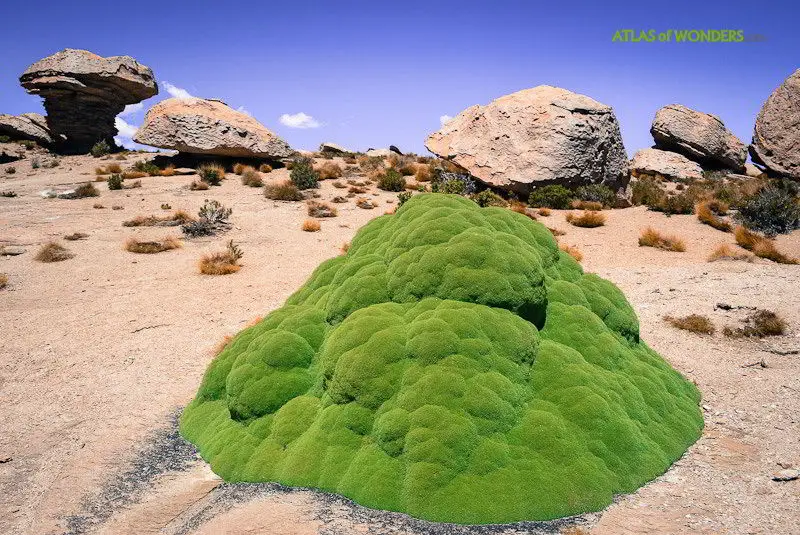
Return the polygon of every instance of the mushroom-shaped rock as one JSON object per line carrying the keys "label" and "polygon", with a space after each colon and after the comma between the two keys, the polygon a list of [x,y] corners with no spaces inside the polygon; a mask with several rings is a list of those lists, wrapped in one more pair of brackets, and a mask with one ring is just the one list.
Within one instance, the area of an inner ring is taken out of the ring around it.
{"label": "mushroom-shaped rock", "polygon": [[220,100],[196,98],[170,98],[155,105],[147,112],[143,123],[133,138],[137,143],[189,153],[236,157],[275,158],[289,157],[293,152],[288,144],[252,117],[246,114],[233,109]]}
{"label": "mushroom-shaped rock", "polygon": [[4,114],[0,114],[0,135],[5,135],[15,140],[32,140],[43,146],[49,145],[53,142],[45,116],[37,113],[25,113],[17,116]]}
{"label": "mushroom-shaped rock", "polygon": [[134,104],[157,94],[158,90],[152,71],[129,56],[102,57],[85,50],[66,49],[34,63],[20,77],[21,84],[30,93],[42,96],[47,114],[47,124],[58,151],[68,153],[86,153],[96,142],[104,140],[113,145],[113,137],[118,134],[113,120],[129,104]]}
{"label": "mushroom-shaped rock", "polygon": [[644,175],[651,176],[660,176],[669,179],[684,180],[701,179],[703,171],[700,165],[680,154],[673,152],[649,148],[637,151],[630,163],[631,174],[636,177]]}
{"label": "mushroom-shaped rock", "polygon": [[724,124],[717,116],[697,111],[679,104],[672,104],[663,107],[657,111],[651,127],[651,132],[656,144],[656,148],[678,152],[702,164],[742,171],[747,155],[747,148]]}
{"label": "mushroom-shaped rock", "polygon": [[579,94],[558,87],[538,86],[498,98],[486,106],[476,105],[466,109],[428,137],[425,144],[430,151],[464,168],[481,181],[492,186],[528,193],[533,187],[549,184],[576,186],[594,183],[604,183],[616,189],[624,186],[627,175],[627,158],[622,141],[618,122],[611,107]]}
{"label": "mushroom-shaped rock", "polygon": [[753,161],[760,163],[776,174],[800,180],[800,68],[791,75],[770,95],[757,116],[750,152]]}

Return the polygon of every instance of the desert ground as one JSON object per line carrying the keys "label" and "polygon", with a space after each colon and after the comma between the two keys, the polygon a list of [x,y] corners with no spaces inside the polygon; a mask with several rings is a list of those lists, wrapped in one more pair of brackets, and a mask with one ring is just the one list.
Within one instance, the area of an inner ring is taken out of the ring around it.
{"label": "desert ground", "polygon": [[[0,190],[16,192],[16,198],[0,198],[0,245],[23,247],[24,254],[0,257],[0,272],[8,275],[8,286],[0,292],[0,407],[0,532],[19,534],[92,533],[316,534],[373,533],[590,533],[594,534],[793,533],[800,524],[800,481],[772,481],[772,473],[800,464],[800,267],[761,260],[707,262],[708,254],[720,243],[734,244],[733,236],[701,224],[693,215],[668,216],[639,207],[606,211],[607,225],[591,229],[574,227],[556,210],[539,221],[566,233],[558,240],[583,252],[583,267],[619,285],[640,317],[642,338],[701,389],[705,426],[703,436],[667,473],[630,495],[621,496],[604,511],[558,522],[471,527],[431,524],[396,514],[368,510],[338,497],[304,489],[288,489],[273,485],[228,485],[219,480],[175,432],[175,417],[192,398],[219,343],[282,304],[322,260],[335,256],[362,225],[396,206],[396,194],[373,189],[366,196],[377,201],[375,210],[360,209],[351,202],[337,205],[340,216],[321,220],[321,232],[302,232],[306,204],[266,200],[261,189],[243,186],[235,175],[206,191],[189,191],[193,176],[143,177],[141,188],[112,191],[98,181],[99,198],[43,199],[40,190],[69,188],[94,179],[94,167],[108,163],[88,156],[67,156],[56,169],[32,169],[29,158],[14,163],[16,174],[0,174]],[[162,203],[195,214],[205,199],[215,199],[233,209],[231,229],[214,237],[182,239],[182,248],[151,255],[133,254],[122,248],[127,238],[152,239],[181,235],[179,228],[127,228],[121,223],[138,215],[165,214]],[[758,340],[729,338],[720,334],[724,325],[736,326],[754,306],[778,312],[790,326],[786,335]],[[225,276],[200,275],[197,264],[201,254],[222,250],[230,239],[244,250],[240,272]],[[638,235],[647,225],[685,238],[688,251],[679,253],[637,246]],[[719,332],[709,336],[674,329],[662,317],[701,313],[714,320]],[[61,263],[34,262],[38,247],[53,239],[63,244],[76,256]],[[791,256],[800,257],[800,230],[777,238],[778,249]],[[328,180],[321,183],[321,201],[340,194]],[[286,168],[264,175],[267,183],[288,178]],[[64,234],[88,233],[86,240],[63,241]],[[127,163],[148,156],[132,153]]]}

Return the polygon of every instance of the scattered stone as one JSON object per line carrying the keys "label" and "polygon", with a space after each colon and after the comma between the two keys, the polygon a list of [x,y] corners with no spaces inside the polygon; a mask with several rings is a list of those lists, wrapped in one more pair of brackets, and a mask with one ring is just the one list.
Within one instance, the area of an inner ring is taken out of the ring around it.
{"label": "scattered stone", "polygon": [[630,163],[630,169],[633,176],[638,177],[643,175],[667,178],[673,180],[691,180],[702,179],[703,170],[699,164],[678,153],[652,148],[648,148],[637,151]]}
{"label": "scattered stone", "polygon": [[48,146],[53,142],[45,117],[37,113],[25,113],[17,116],[4,114],[0,114],[0,135],[5,135],[15,140],[31,140],[43,146]]}
{"label": "scattered stone", "polygon": [[552,184],[576,186],[602,182],[616,191],[627,185],[628,163],[617,120],[611,107],[579,94],[557,87],[539,86],[501,97],[485,106],[476,105],[466,109],[426,139],[426,147],[436,155],[452,161],[486,184],[496,187],[526,193],[537,186]]}
{"label": "scattered stone", "polygon": [[775,481],[784,482],[796,480],[800,478],[800,470],[794,469],[784,469],[772,474],[772,480]]}
{"label": "scattered stone", "polygon": [[750,153],[752,160],[777,174],[795,179],[800,179],[800,109],[800,69],[798,69],[783,82],[769,97],[761,109],[756,119]]}
{"label": "scattered stone", "polygon": [[171,98],[160,102],[151,108],[147,113],[142,124],[133,139],[139,143],[156,147],[171,149],[186,153],[249,158],[279,158],[291,156],[293,152],[288,144],[252,117],[229,107],[224,102],[214,99],[188,98],[189,99]]}
{"label": "scattered stone", "polygon": [[102,57],[85,50],[66,49],[34,63],[20,77],[21,84],[30,93],[42,96],[47,114],[46,120],[57,151],[68,153],[88,153],[96,142],[104,140],[114,147],[113,137],[118,134],[113,120],[129,104],[134,104],[157,94],[158,90],[152,71],[129,56]]}
{"label": "scattered stone", "polygon": [[0,246],[0,255],[7,256],[17,256],[25,253],[26,249],[20,246],[4,245],[6,246]]}
{"label": "scattered stone", "polygon": [[678,104],[671,104],[658,110],[651,127],[651,131],[657,148],[678,152],[696,161],[739,171],[743,170],[748,148],[731,132],[717,116],[697,111]]}

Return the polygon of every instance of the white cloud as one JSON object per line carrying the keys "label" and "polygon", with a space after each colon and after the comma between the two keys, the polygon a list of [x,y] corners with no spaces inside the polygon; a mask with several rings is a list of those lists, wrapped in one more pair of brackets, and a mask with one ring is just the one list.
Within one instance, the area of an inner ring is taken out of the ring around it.
{"label": "white cloud", "polygon": [[119,117],[115,117],[115,126],[117,129],[119,136],[127,138],[131,138],[135,135],[139,128],[135,126],[128,123],[124,120]]}
{"label": "white cloud", "polygon": [[252,115],[244,106],[240,106],[235,110],[238,111],[252,117]]}
{"label": "white cloud", "polygon": [[280,116],[279,120],[282,124],[291,128],[298,128],[303,129],[314,128],[318,128],[323,125],[315,119],[313,117],[302,112],[294,114],[284,114]]}
{"label": "white cloud", "polygon": [[440,119],[440,124],[443,126],[447,123],[453,119],[453,117],[445,114],[445,115],[440,116],[439,121]]}
{"label": "white cloud", "polygon": [[173,97],[181,99],[188,99],[193,97],[188,91],[182,88],[176,86],[167,81],[161,81],[162,85],[167,92]]}
{"label": "white cloud", "polygon": [[126,116],[131,115],[143,109],[143,105],[140,101],[140,103],[130,104],[125,106],[124,110],[118,116]]}

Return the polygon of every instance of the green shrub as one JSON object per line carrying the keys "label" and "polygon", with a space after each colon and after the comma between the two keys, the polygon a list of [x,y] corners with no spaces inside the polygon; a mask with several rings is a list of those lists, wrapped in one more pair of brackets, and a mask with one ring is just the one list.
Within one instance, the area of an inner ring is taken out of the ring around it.
{"label": "green shrub", "polygon": [[412,193],[409,191],[405,191],[398,193],[397,197],[398,199],[398,207],[402,206],[402,205],[412,197]]}
{"label": "green shrub", "polygon": [[196,170],[202,181],[213,186],[219,186],[225,177],[225,168],[217,164],[204,164],[199,166]]}
{"label": "green shrub", "polygon": [[530,195],[528,200],[528,204],[533,207],[542,207],[554,209],[565,209],[569,208],[571,203],[574,198],[573,193],[568,189],[560,185],[547,185],[545,186],[536,188]]}
{"label": "green shrub", "polygon": [[90,151],[91,155],[96,158],[104,156],[110,154],[111,148],[105,138],[95,143],[92,147]]}
{"label": "green shrub", "polygon": [[31,150],[35,148],[37,143],[31,140],[24,140],[19,143],[27,150]]}
{"label": "green shrub", "polygon": [[108,190],[119,190],[123,189],[123,179],[121,175],[116,173],[110,175],[107,180]]}
{"label": "green shrub", "polygon": [[10,141],[10,137],[7,135],[0,135],[0,143],[7,143]]}
{"label": "green shrub", "polygon": [[40,161],[38,157],[34,157],[31,162],[32,169],[36,169],[40,168]]}
{"label": "green shrub", "polygon": [[446,172],[439,169],[438,168],[431,181],[431,191],[435,192],[460,195],[464,196],[471,195],[475,192],[476,188],[474,180],[469,175],[455,172]]}
{"label": "green shrub", "polygon": [[406,179],[402,174],[393,168],[389,168],[382,174],[378,178],[377,187],[382,190],[395,192],[399,192],[405,190],[406,184]]}
{"label": "green shrub", "polygon": [[792,193],[790,189],[772,185],[765,188],[755,195],[746,200],[739,208],[737,218],[746,228],[772,236],[778,234],[790,232],[800,226],[800,204],[796,195]]}
{"label": "green shrub", "polygon": [[492,206],[506,206],[507,202],[502,197],[490,190],[486,189],[476,194],[472,195],[472,199],[481,207]]}
{"label": "green shrub", "polygon": [[575,198],[582,201],[589,202],[598,202],[605,206],[613,206],[616,200],[616,195],[614,191],[607,186],[600,184],[592,184],[584,186],[578,187],[575,192]]}
{"label": "green shrub", "polygon": [[[159,167],[150,161],[141,160],[134,163],[133,167],[135,171],[146,173],[151,176],[156,176],[160,174],[161,170]],[[222,178],[224,178],[224,169],[222,169]]]}
{"label": "green shrub", "polygon": [[667,194],[656,179],[644,177],[634,181],[631,186],[631,203],[638,206],[642,205],[650,207],[657,206],[665,201]]}
{"label": "green shrub", "polygon": [[313,161],[309,158],[299,158],[294,160],[290,174],[290,180],[299,190],[303,190],[315,188],[319,187],[319,176],[313,167]]}
{"label": "green shrub", "polygon": [[479,206],[469,199],[452,195],[420,194],[406,201],[394,214],[375,218],[357,233],[346,254],[324,261],[285,305],[231,339],[211,364],[195,398],[181,414],[180,430],[222,478],[235,481],[272,481],[337,493],[370,507],[400,512],[430,521],[481,524],[550,519],[605,508],[617,494],[630,492],[663,473],[700,435],[703,425],[698,391],[640,339],[636,315],[619,288],[595,275],[584,274],[579,264],[558,246],[548,228],[510,210]]}

